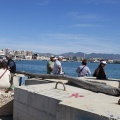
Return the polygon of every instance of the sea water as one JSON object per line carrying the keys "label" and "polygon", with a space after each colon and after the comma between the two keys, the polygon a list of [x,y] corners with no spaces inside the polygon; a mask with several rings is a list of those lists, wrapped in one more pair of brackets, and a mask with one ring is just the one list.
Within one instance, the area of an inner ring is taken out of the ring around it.
{"label": "sea water", "polygon": [[[47,73],[47,71],[46,67],[47,61],[33,60],[22,60],[24,61],[20,61],[16,63],[17,69],[17,71],[23,71],[32,73],[45,74]],[[62,66],[65,73],[65,74],[73,77],[77,77],[77,75],[76,71],[77,67],[81,65],[81,62],[62,62]],[[107,64],[105,67],[105,71],[108,78],[120,79],[120,64]],[[87,65],[90,69],[93,75],[94,70],[98,67],[99,63],[88,63]]]}

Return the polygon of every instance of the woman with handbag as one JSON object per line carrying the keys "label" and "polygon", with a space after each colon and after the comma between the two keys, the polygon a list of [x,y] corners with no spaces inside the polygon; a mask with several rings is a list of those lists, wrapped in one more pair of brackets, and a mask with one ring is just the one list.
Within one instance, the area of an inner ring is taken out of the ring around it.
{"label": "woman with handbag", "polygon": [[79,66],[76,70],[77,74],[78,72],[78,77],[84,77],[91,74],[91,73],[90,69],[85,65],[87,65],[87,61],[88,60],[84,59],[83,58],[82,65]]}
{"label": "woman with handbag", "polygon": [[105,62],[107,61],[101,61],[98,67],[93,74],[93,77],[96,77],[96,79],[108,79],[106,76],[105,70],[104,69],[107,63]]}

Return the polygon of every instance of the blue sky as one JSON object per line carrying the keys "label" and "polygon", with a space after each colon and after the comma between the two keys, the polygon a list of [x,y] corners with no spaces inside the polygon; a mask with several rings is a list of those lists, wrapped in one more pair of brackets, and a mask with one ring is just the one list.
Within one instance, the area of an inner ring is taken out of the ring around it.
{"label": "blue sky", "polygon": [[119,10],[120,12],[120,0],[0,0],[0,49],[6,48],[10,48],[12,50],[29,50],[34,52],[59,54],[69,52],[74,52],[95,53],[99,53],[120,54],[120,15]]}

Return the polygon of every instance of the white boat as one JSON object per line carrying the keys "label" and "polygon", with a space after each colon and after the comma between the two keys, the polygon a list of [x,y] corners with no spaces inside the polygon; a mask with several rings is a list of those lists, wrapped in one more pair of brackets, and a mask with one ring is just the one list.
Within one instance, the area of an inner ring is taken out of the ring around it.
{"label": "white boat", "polygon": [[100,61],[96,60],[92,61],[89,62],[93,63],[100,63]]}

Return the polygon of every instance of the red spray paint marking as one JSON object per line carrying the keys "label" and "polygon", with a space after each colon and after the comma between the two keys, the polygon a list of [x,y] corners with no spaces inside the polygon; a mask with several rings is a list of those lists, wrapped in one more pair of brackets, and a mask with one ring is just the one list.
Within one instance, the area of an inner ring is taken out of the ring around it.
{"label": "red spray paint marking", "polygon": [[72,93],[70,97],[76,97],[74,98],[85,97],[83,95],[79,95],[79,93],[73,93],[73,95]]}

